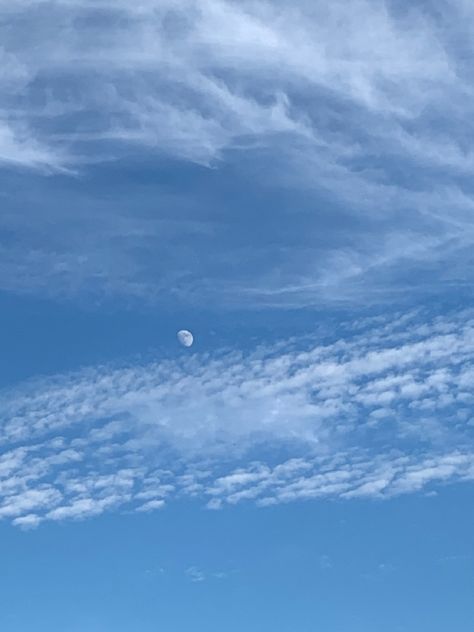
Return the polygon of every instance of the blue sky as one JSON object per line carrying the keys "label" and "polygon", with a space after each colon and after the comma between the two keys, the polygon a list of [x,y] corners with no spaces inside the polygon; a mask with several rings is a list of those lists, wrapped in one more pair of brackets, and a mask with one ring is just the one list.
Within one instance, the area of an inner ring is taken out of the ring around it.
{"label": "blue sky", "polygon": [[[140,3],[78,0],[0,2],[0,439],[1,627],[12,632],[202,631],[269,632],[471,631],[474,620],[473,581],[474,380],[472,78],[474,8],[463,0],[403,3],[360,0],[325,2],[146,0]],[[177,344],[176,331],[190,328],[196,341],[188,350]]]}

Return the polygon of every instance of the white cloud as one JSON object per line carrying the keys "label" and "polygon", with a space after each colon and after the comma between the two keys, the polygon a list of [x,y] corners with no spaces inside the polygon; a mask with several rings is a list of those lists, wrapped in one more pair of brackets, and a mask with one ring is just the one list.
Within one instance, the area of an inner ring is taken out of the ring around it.
{"label": "white cloud", "polygon": [[195,583],[199,583],[205,581],[206,577],[205,573],[201,570],[194,566],[187,569],[186,569],[185,573],[190,580]]}
{"label": "white cloud", "polygon": [[[441,102],[454,113],[445,92],[467,95],[468,90],[457,75],[456,50],[449,47],[429,5],[414,5],[409,12],[397,11],[387,3],[358,0],[330,3],[300,1],[289,6],[267,1],[234,3],[228,0],[145,2],[136,7],[127,2],[22,2],[17,0],[1,8],[14,27],[3,45],[9,71],[0,78],[18,89],[14,96],[30,96],[23,108],[23,118],[29,123],[88,113],[91,121],[62,134],[56,124],[48,135],[36,124],[38,134],[55,142],[67,138],[69,142],[113,139],[134,142],[202,162],[209,162],[225,148],[240,144],[244,136],[288,132],[309,138],[318,146],[334,152],[333,159],[360,152],[360,143],[329,132],[318,116],[337,117],[337,107],[330,113],[327,108],[331,96],[361,108],[361,114],[372,117],[374,139],[388,140],[401,150],[445,163],[460,153],[460,146],[448,145],[449,134],[436,145],[432,134],[427,152],[418,132],[411,133],[402,123],[413,120],[426,109]],[[30,46],[24,46],[23,28],[34,34]],[[462,20],[472,23],[474,13],[465,11]],[[460,10],[457,2],[450,5],[453,11]],[[324,104],[324,108],[312,108],[310,104]],[[40,107],[34,97],[42,96]],[[304,94],[306,106],[300,105]]]}
{"label": "white cloud", "polygon": [[137,508],[137,511],[142,512],[150,512],[160,508],[164,507],[165,503],[165,501],[160,499],[156,499],[154,500],[148,501],[148,502],[142,505]]}
{"label": "white cloud", "polygon": [[474,453],[472,413],[473,394],[469,379],[474,357],[474,318],[468,311],[424,322],[418,313],[404,314],[391,321],[376,319],[351,323],[341,339],[325,344],[292,341],[246,354],[229,352],[211,357],[190,356],[185,365],[169,361],[120,368],[100,367],[25,384],[2,393],[0,423],[0,516],[27,527],[45,520],[80,519],[117,509],[151,511],[178,497],[195,497],[212,509],[247,501],[265,505],[304,499],[331,497],[351,498],[382,497],[415,492],[433,485],[474,479]]}
{"label": "white cloud", "polygon": [[[473,163],[470,123],[472,116],[472,75],[465,61],[474,22],[474,12],[463,1],[414,3],[403,9],[395,3],[369,0],[298,2],[209,0],[148,0],[136,6],[124,1],[112,2],[15,0],[0,7],[4,20],[0,80],[0,164],[79,171],[86,165],[136,153],[171,157],[212,166],[228,160],[257,173],[259,185],[316,191],[315,207],[326,206],[326,197],[342,202],[350,216],[367,222],[357,235],[340,235],[326,246],[307,238],[327,230],[316,214],[310,226],[303,226],[297,255],[289,243],[259,242],[250,253],[227,243],[222,253],[213,252],[214,270],[205,255],[194,277],[181,263],[189,251],[169,251],[169,233],[160,217],[169,200],[157,201],[156,221],[138,218],[131,199],[128,212],[70,208],[70,198],[64,201],[69,213],[39,212],[61,234],[45,237],[25,202],[13,219],[2,218],[2,227],[15,230],[19,244],[0,250],[0,288],[13,292],[33,291],[57,295],[127,295],[157,301],[164,295],[189,302],[290,307],[337,300],[376,301],[387,297],[387,284],[401,295],[424,273],[415,290],[427,292],[452,284],[472,283],[473,209],[470,181]],[[219,273],[230,261],[250,260],[260,273],[233,278]],[[188,218],[174,231],[182,237],[192,225]],[[79,205],[89,209],[96,201],[81,199]],[[204,229],[211,233],[217,228],[209,221]],[[207,243],[199,242],[200,251],[207,252]],[[261,260],[272,261],[271,266],[259,266]],[[160,265],[152,258],[160,250]]]}
{"label": "white cloud", "polygon": [[[15,1],[1,9],[14,27],[3,47],[9,70],[0,79],[17,89],[5,104],[6,115],[13,119],[14,98],[22,99],[22,120],[36,128],[36,134],[58,148],[65,139],[74,146],[77,141],[116,140],[153,146],[156,150],[207,163],[227,147],[238,146],[244,137],[287,132],[311,139],[317,148],[332,152],[332,160],[360,152],[360,143],[330,132],[319,116],[337,117],[336,108],[330,113],[327,108],[331,96],[361,108],[377,124],[372,126],[374,137],[398,146],[401,150],[445,163],[461,153],[458,145],[447,146],[449,136],[426,149],[417,132],[411,134],[402,123],[416,118],[424,109],[441,102],[447,107],[446,89],[460,94],[467,92],[456,73],[455,51],[449,49],[433,16],[420,6],[404,14],[385,3],[358,0],[348,3],[308,3],[302,0],[288,7],[276,2],[232,2],[227,0],[146,2],[135,7],[125,2],[23,2]],[[89,115],[89,121],[60,132],[54,119],[77,116],[81,111]],[[30,46],[25,46],[23,28],[34,34]],[[41,122],[47,123],[49,133],[43,132]],[[472,11],[462,19],[473,21]],[[302,94],[307,105],[300,105]]]}

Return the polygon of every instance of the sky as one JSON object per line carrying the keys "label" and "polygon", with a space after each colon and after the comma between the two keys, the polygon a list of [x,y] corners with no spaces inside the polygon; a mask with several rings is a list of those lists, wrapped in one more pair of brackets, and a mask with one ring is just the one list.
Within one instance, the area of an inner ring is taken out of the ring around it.
{"label": "sky", "polygon": [[[365,632],[471,632],[474,624],[474,389],[474,154],[473,4],[464,0],[416,0],[407,4],[386,0],[238,0],[0,0],[0,627],[9,632]],[[181,346],[175,334],[185,328],[194,334],[192,347]]]}

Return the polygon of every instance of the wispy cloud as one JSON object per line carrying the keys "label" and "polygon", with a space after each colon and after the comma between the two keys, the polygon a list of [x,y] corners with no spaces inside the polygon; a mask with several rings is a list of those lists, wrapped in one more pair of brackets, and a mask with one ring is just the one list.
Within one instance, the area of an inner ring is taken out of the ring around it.
{"label": "wispy cloud", "polygon": [[[41,291],[56,295],[89,293],[149,297],[170,296],[186,301],[293,306],[331,300],[377,300],[386,294],[387,284],[403,293],[407,286],[428,293],[432,287],[472,284],[472,252],[474,241],[472,190],[472,73],[468,62],[474,11],[465,1],[411,3],[409,8],[370,0],[283,3],[218,0],[148,0],[134,7],[128,2],[53,1],[15,0],[0,7],[3,70],[0,76],[0,163],[52,171],[74,170],[134,153],[164,156],[209,166],[228,162],[252,173],[254,186],[277,186],[314,195],[312,220],[291,217],[299,231],[298,254],[287,236],[262,234],[248,254],[244,244],[225,243],[221,253],[215,244],[227,241],[229,230],[209,221],[202,207],[195,209],[203,231],[214,235],[213,266],[204,254],[195,277],[179,264],[189,253],[185,244],[174,257],[168,250],[169,230],[162,221],[168,199],[160,198],[154,215],[145,223],[131,205],[125,212],[115,199],[105,211],[105,203],[78,198],[67,215],[50,209],[52,194],[40,202],[42,219],[55,222],[56,238],[45,239],[26,203],[14,227],[22,245],[0,251],[0,286],[11,291]],[[337,216],[342,204],[346,233],[330,231],[320,209],[329,205]],[[223,273],[230,261],[249,260],[253,273],[244,270],[234,279]],[[177,232],[186,235],[190,217],[184,218]],[[158,250],[166,264],[160,266],[152,257]],[[207,253],[207,240],[201,239],[198,248]],[[94,206],[95,214],[76,206]],[[328,233],[326,245],[316,237]],[[71,237],[77,229],[84,239]]]}
{"label": "wispy cloud", "polygon": [[100,367],[34,382],[3,392],[0,437],[3,450],[0,459],[0,516],[26,528],[45,520],[78,519],[119,508],[147,512],[161,507],[175,497],[197,497],[211,509],[246,501],[266,505],[302,499],[329,497],[350,498],[383,497],[422,490],[431,485],[474,478],[473,399],[474,318],[468,312],[425,322],[415,313],[390,321],[352,323],[354,334],[325,345],[295,341],[273,348],[260,348],[249,354],[227,353],[210,358],[192,356],[185,364],[168,361],[124,368]]}
{"label": "wispy cloud", "polygon": [[199,583],[205,581],[206,577],[203,571],[199,569],[196,567],[189,567],[185,572],[187,577],[193,582],[195,583]]}
{"label": "wispy cloud", "polygon": [[207,580],[212,579],[222,580],[228,577],[230,573],[222,571],[205,571],[195,566],[192,566],[186,569],[185,574],[189,580],[195,583],[200,583]]}
{"label": "wispy cloud", "polygon": [[[455,120],[451,122],[451,131],[463,115],[458,105],[450,103],[452,94],[467,97],[470,91],[462,75],[462,51],[451,43],[453,26],[460,36],[474,17],[462,2],[450,3],[451,23],[439,21],[444,4],[435,8],[428,3],[413,5],[409,11],[399,11],[389,3],[356,0],[352,2],[310,3],[301,0],[289,7],[271,1],[249,2],[175,0],[146,2],[134,7],[125,2],[26,2],[16,0],[0,11],[8,30],[4,27],[4,55],[8,63],[1,80],[12,88],[5,104],[5,116],[14,119],[9,107],[20,101],[23,107],[15,116],[34,127],[37,135],[58,147],[65,142],[72,148],[79,142],[115,140],[152,146],[159,150],[207,163],[227,148],[241,145],[245,138],[277,133],[293,134],[310,140],[320,150],[332,153],[333,159],[349,159],[376,146],[438,163],[466,165],[466,152],[462,150],[462,134],[435,134],[421,115],[427,109],[443,103]],[[29,47],[21,35],[34,33]],[[64,128],[62,121],[81,123]]]}

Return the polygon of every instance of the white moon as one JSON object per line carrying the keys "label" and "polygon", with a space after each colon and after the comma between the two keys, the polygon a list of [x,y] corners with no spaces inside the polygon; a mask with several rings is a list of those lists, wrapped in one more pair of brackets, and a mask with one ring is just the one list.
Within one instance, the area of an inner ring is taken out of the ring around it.
{"label": "white moon", "polygon": [[192,334],[190,331],[186,330],[180,330],[177,334],[178,341],[184,346],[186,347],[190,347],[193,343],[194,339]]}

